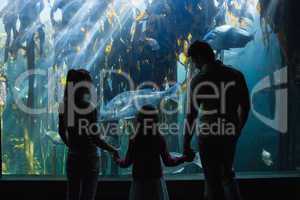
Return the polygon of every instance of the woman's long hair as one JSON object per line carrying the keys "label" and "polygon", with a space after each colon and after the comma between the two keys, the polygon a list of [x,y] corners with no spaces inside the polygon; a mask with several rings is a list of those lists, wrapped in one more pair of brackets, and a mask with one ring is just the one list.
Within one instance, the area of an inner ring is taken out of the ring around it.
{"label": "woman's long hair", "polygon": [[[83,69],[77,70],[72,70],[74,69],[70,70],[69,69],[67,76],[67,80],[65,88],[63,101],[64,107],[64,115],[65,121],[69,123],[67,125],[72,126],[76,125],[68,120],[69,118],[70,117],[75,117],[74,113],[69,113],[67,110],[71,108],[74,112],[75,110],[76,109],[71,106],[75,106],[78,108],[89,106],[89,103],[86,101],[85,96],[91,96],[91,87],[89,87],[89,84],[93,85],[92,84],[92,79],[88,71],[87,71]],[[79,85],[79,84],[83,84],[84,85]],[[73,115],[73,116],[69,116],[69,115]],[[69,122],[72,124],[70,125]],[[75,91],[73,90],[76,89]]]}
{"label": "woman's long hair", "polygon": [[[75,104],[76,105],[80,104],[80,102],[84,101],[84,95],[91,95],[91,93],[89,85],[84,85],[87,84],[91,84],[92,86],[92,79],[88,71],[83,69],[77,70],[72,70],[74,69],[70,70],[69,71],[67,75],[67,81],[64,93],[64,103],[68,103],[70,99],[68,98],[74,98],[72,99]],[[73,94],[73,90],[72,92],[69,90],[77,86],[77,84],[82,84],[84,83],[85,84],[80,87],[78,87],[78,88]],[[68,95],[72,94],[75,96],[70,96]]]}
{"label": "woman's long hair", "polygon": [[64,91],[64,99],[63,97],[64,104],[68,104],[67,103],[69,99],[68,90],[69,87],[70,89],[70,84],[75,85],[77,81],[78,77],[77,75],[77,71],[72,69],[73,70],[69,70],[67,74],[65,90]]}

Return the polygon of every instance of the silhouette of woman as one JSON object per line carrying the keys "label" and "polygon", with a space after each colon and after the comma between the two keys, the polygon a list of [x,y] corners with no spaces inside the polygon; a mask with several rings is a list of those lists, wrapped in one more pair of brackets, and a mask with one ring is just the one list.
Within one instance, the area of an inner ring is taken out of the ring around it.
{"label": "silhouette of woman", "polygon": [[69,70],[67,77],[67,84],[65,90],[63,103],[60,104],[59,125],[59,133],[62,139],[68,148],[68,155],[66,168],[68,181],[67,198],[69,200],[94,200],[96,195],[100,162],[99,155],[100,157],[99,149],[98,147],[102,148],[112,153],[117,153],[116,149],[107,143],[101,138],[96,125],[97,121],[97,110],[90,100],[92,93],[92,81],[88,71],[82,70]]}

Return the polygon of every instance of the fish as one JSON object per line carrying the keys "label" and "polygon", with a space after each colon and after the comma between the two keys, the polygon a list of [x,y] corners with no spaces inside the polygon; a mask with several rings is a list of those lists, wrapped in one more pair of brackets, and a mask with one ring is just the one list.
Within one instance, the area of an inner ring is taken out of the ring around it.
{"label": "fish", "polygon": [[241,48],[245,47],[248,43],[254,40],[255,34],[256,33],[251,33],[241,28],[230,26],[232,25],[223,25],[215,28],[209,32],[204,36],[203,41],[204,41],[210,44],[214,50],[229,50],[235,48]]}
{"label": "fish", "polygon": [[133,42],[136,32],[137,28],[137,24],[138,23],[134,22],[131,27],[130,32],[130,37],[131,35],[130,39],[131,37],[130,41]]}
{"label": "fish", "polygon": [[158,51],[160,48],[160,46],[157,40],[149,37],[146,37],[145,40],[146,43],[150,46],[152,51]]}
{"label": "fish", "polygon": [[239,27],[240,23],[240,18],[236,16],[231,12],[228,12],[227,15],[227,24],[231,25],[235,27]]}
{"label": "fish", "polygon": [[138,13],[140,14],[136,16],[135,19],[137,21],[142,21],[148,18],[148,13],[144,11],[140,12],[142,13]]}
{"label": "fish", "polygon": [[115,97],[109,102],[101,108],[100,115],[100,121],[113,121],[122,119],[126,118],[127,119],[135,118],[136,115],[141,107],[145,105],[151,105],[156,107],[160,105],[163,100],[168,101],[179,102],[179,93],[181,89],[180,84],[175,84],[168,89],[164,91],[159,91],[151,89],[145,89],[133,91],[127,91],[120,94]]}
{"label": "fish", "polygon": [[[186,163],[182,164],[180,168],[174,168],[174,172],[173,170],[172,174],[180,174],[195,173],[199,173],[201,172],[203,167],[202,166],[200,158],[200,155],[197,153],[195,156],[194,160],[190,163]],[[180,153],[174,152],[170,152],[171,156],[174,157],[180,157],[183,155]]]}
{"label": "fish", "polygon": [[124,73],[122,69],[121,68],[117,70],[117,74],[123,74]]}
{"label": "fish", "polygon": [[261,156],[262,158],[263,163],[268,166],[269,166],[269,167],[273,165],[273,162],[271,153],[267,151],[264,149],[263,148]]}
{"label": "fish", "polygon": [[81,26],[80,31],[84,33],[86,32],[86,29],[83,27],[82,28]]}
{"label": "fish", "polygon": [[229,23],[233,21],[233,26],[235,22],[235,24],[241,26],[248,26],[252,27],[255,19],[255,14],[256,16],[257,12],[254,4],[253,6],[251,2],[243,2],[231,1],[230,3],[229,1],[228,8],[227,16],[229,19]]}
{"label": "fish", "polygon": [[260,1],[258,1],[256,7],[256,11],[259,13],[261,13],[262,9]]}
{"label": "fish", "polygon": [[178,58],[179,62],[184,65],[187,65],[188,61],[188,57],[185,53],[181,53]]}
{"label": "fish", "polygon": [[114,8],[110,7],[107,11],[106,14],[109,24],[112,25],[114,21],[114,19],[118,17],[116,12]]}
{"label": "fish", "polygon": [[65,86],[66,86],[67,82],[67,76],[63,76],[61,77],[59,83],[60,81],[60,85]]}
{"label": "fish", "polygon": [[0,107],[4,107],[6,105],[7,97],[7,85],[5,81],[6,81],[5,77],[0,77]]}
{"label": "fish", "polygon": [[190,32],[187,37],[188,41],[191,42],[193,38],[193,36]]}
{"label": "fish", "polygon": [[177,41],[177,46],[180,47],[181,47],[182,41],[182,39],[178,38]]}
{"label": "fish", "polygon": [[113,42],[112,41],[108,43],[105,48],[105,53],[106,55],[110,55],[111,52],[113,47]]}
{"label": "fish", "polygon": [[50,130],[48,131],[44,131],[46,132],[44,136],[46,139],[50,140],[53,144],[58,145],[62,145],[64,144],[60,137],[58,132]]}
{"label": "fish", "polygon": [[[197,154],[195,154],[195,159],[194,157],[193,163],[198,166],[200,167],[198,168],[202,168],[201,159],[200,161],[200,156],[197,152]],[[174,157],[178,158],[184,156],[180,153],[174,152],[170,152],[171,156]]]}

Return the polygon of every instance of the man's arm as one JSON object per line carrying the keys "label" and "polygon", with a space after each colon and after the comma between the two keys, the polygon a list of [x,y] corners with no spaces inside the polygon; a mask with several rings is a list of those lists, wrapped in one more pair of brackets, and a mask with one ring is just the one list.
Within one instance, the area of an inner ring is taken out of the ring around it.
{"label": "man's arm", "polygon": [[187,154],[191,152],[192,152],[191,147],[191,142],[193,135],[193,130],[196,118],[197,118],[198,114],[198,110],[196,109],[197,105],[193,105],[197,102],[194,102],[194,95],[196,95],[195,92],[196,82],[195,78],[193,78],[190,83],[190,84],[187,95],[187,111],[186,120],[184,124],[185,125],[184,136],[184,153]]}
{"label": "man's arm", "polygon": [[164,139],[162,135],[160,141],[160,145],[161,153],[160,151],[161,157],[162,159],[164,164],[168,167],[177,166],[185,162],[186,158],[186,156],[178,157],[179,158],[172,157],[168,149],[165,139]]}

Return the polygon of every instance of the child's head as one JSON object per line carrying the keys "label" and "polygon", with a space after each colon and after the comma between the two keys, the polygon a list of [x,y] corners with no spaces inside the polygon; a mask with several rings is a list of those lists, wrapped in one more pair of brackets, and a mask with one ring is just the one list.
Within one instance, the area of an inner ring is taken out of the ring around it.
{"label": "child's head", "polygon": [[158,123],[159,119],[159,110],[157,109],[153,106],[149,105],[144,105],[139,111],[136,117],[137,122],[138,132],[134,135],[139,137],[143,136],[147,136],[152,137],[150,136],[155,136],[158,134],[156,124]]}
{"label": "child's head", "polygon": [[151,105],[144,105],[139,111],[136,118],[137,118],[138,123],[148,124],[151,123],[158,123],[159,119],[159,110],[153,106]]}
{"label": "child's head", "polygon": [[155,152],[159,150],[158,146],[159,144],[158,139],[160,135],[157,123],[159,122],[159,110],[156,108],[150,105],[146,105],[141,108],[136,117],[137,121],[137,131],[132,139],[136,140],[135,141],[136,149],[141,152]]}

